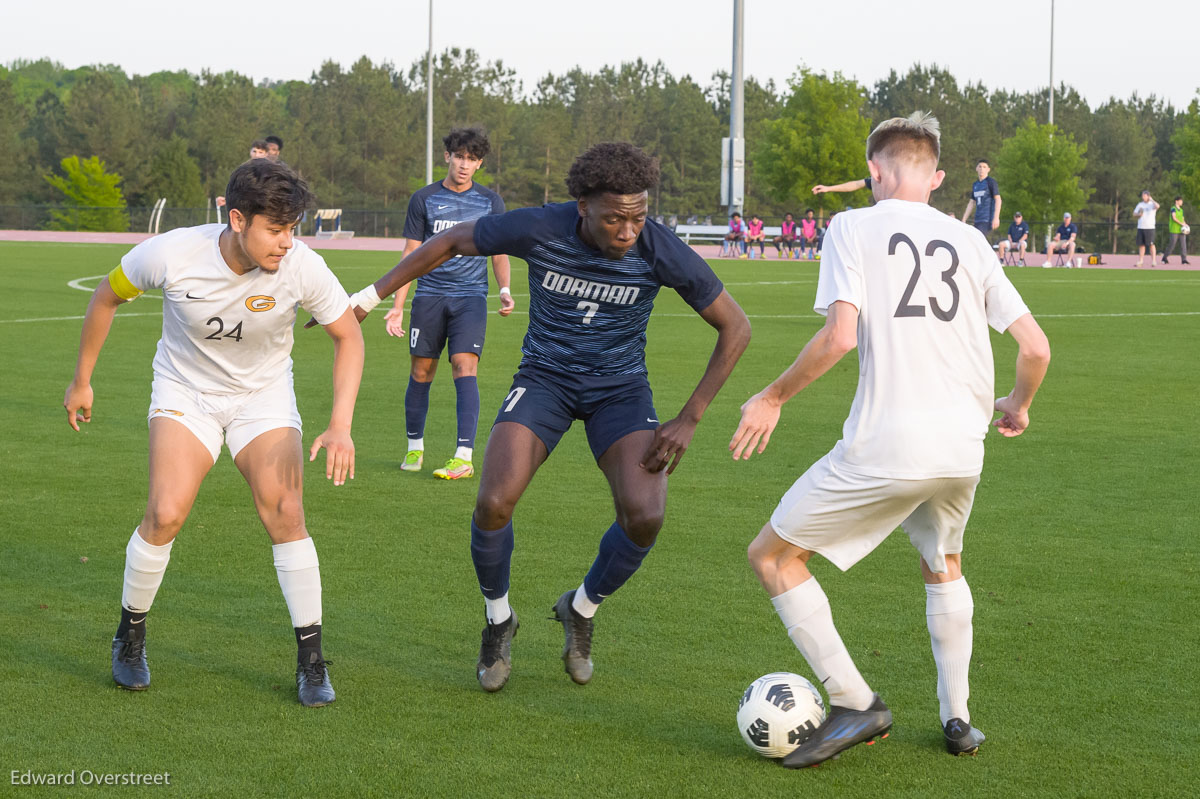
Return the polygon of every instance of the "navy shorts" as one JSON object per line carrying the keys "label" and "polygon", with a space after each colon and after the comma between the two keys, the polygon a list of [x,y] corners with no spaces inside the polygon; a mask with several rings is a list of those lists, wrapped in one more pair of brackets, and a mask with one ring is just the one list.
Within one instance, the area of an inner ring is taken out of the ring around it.
{"label": "navy shorts", "polygon": [[450,355],[467,352],[480,356],[484,345],[487,315],[487,298],[482,296],[454,297],[426,295],[414,297],[409,320],[410,354],[415,357],[438,359],[448,339]]}
{"label": "navy shorts", "polygon": [[986,221],[979,221],[977,220],[973,222],[973,226],[985,235],[986,238],[992,231],[991,223],[990,220]]}
{"label": "navy shorts", "polygon": [[575,419],[583,420],[589,445],[597,461],[618,440],[631,432],[655,429],[660,426],[646,375],[593,376],[559,372],[532,366],[522,366],[515,376],[510,390],[502,403],[494,423],[515,422],[529,428],[551,452]]}

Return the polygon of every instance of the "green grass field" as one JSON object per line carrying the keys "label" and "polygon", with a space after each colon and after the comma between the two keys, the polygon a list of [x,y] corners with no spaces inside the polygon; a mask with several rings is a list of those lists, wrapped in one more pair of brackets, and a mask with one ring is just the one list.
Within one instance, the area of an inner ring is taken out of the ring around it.
{"label": "green grass field", "polygon": [[[777,669],[808,673],[746,563],[745,548],[792,480],[835,443],[855,388],[853,355],[790,404],[765,456],[734,465],[726,452],[741,402],[785,368],[821,321],[811,310],[817,267],[796,262],[716,262],[714,266],[751,317],[755,338],[670,481],[667,523],[646,566],[597,616],[594,681],[584,688],[570,682],[559,659],[561,626],[545,619],[559,593],[579,584],[613,515],[607,487],[578,428],[564,439],[517,508],[512,601],[521,618],[510,685],[496,696],[480,692],[473,674],[483,610],[469,556],[469,518],[477,483],[401,473],[407,347],[384,333],[381,311],[366,321],[368,360],[355,421],[357,480],[339,489],[323,479],[323,463],[309,464],[306,509],[322,562],[326,651],[339,701],[320,711],[297,706],[293,681],[294,641],[263,531],[244,483],[226,453],[215,466],[179,539],[148,625],[153,688],[131,695],[111,683],[108,650],[118,617],[125,543],[142,514],[146,493],[146,412],[161,301],[147,297],[122,309],[96,369],[94,420],[78,435],[67,426],[60,399],[72,373],[86,294],[67,282],[108,272],[124,246],[0,244],[0,267],[9,287],[0,297],[0,481],[0,629],[5,630],[0,687],[0,796],[102,794],[152,790],[190,796],[983,796],[1006,797],[1194,796],[1200,719],[1197,673],[1197,438],[1191,405],[1200,382],[1200,273],[1025,269],[1009,272],[1050,337],[1055,356],[1026,435],[1011,441],[992,435],[963,560],[976,602],[971,715],[989,740],[976,759],[943,754],[918,559],[901,533],[846,575],[815,561],[841,633],[864,675],[892,707],[896,722],[890,738],[814,770],[792,773],[748,752],[733,722],[740,693],[757,676]],[[674,415],[694,387],[712,347],[713,333],[673,292],[664,291],[649,330],[648,363],[661,419]],[[328,420],[331,347],[321,330],[297,331],[296,384],[308,444]],[[518,362],[526,317],[492,318],[479,380],[483,403],[479,449]],[[171,788],[25,788],[11,785],[10,773],[71,771],[171,773]],[[427,433],[427,465],[448,458],[453,447],[454,393],[446,364],[435,382]],[[332,251],[327,260],[352,291],[393,265],[394,254]],[[1014,343],[995,336],[999,393],[1011,386]],[[525,309],[524,265],[517,262],[512,282]]]}

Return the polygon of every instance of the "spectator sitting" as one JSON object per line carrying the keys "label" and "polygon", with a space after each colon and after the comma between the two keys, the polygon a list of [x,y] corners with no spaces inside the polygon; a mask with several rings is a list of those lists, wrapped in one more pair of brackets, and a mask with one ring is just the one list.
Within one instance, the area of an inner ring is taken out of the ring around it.
{"label": "spectator sitting", "polygon": [[1044,267],[1051,267],[1050,254],[1066,253],[1068,267],[1072,266],[1076,249],[1076,242],[1079,228],[1072,222],[1072,215],[1067,211],[1063,217],[1063,222],[1056,230],[1055,236],[1051,244]]}
{"label": "spectator sitting", "polygon": [[758,245],[760,257],[764,257],[765,238],[765,234],[763,230],[763,221],[757,214],[753,214],[748,224],[745,236],[745,251],[741,257],[753,256],[751,248],[754,244]]}
{"label": "spectator sitting", "polygon": [[[725,240],[732,254],[736,254],[745,248],[745,231],[742,219],[740,214],[736,212],[731,215],[729,223],[729,232],[725,235]],[[722,252],[724,254],[724,246]]]}
{"label": "spectator sitting", "polygon": [[1028,244],[1029,225],[1023,219],[1022,213],[1018,211],[1014,215],[1013,220],[1008,229],[1007,238],[999,242],[999,257],[1002,262],[1008,251],[1013,248],[1017,248],[1019,253],[1019,266],[1025,266],[1025,256]]}
{"label": "spectator sitting", "polygon": [[[797,226],[793,214],[789,212],[785,216],[781,224],[781,235],[774,237],[773,243],[776,248],[780,258],[790,258],[796,243]],[[787,255],[784,254],[784,247],[787,251]]]}
{"label": "spectator sitting", "polygon": [[807,256],[808,260],[814,260],[818,241],[818,223],[815,218],[813,209],[810,208],[806,210],[805,216],[801,221],[801,250],[807,249]]}

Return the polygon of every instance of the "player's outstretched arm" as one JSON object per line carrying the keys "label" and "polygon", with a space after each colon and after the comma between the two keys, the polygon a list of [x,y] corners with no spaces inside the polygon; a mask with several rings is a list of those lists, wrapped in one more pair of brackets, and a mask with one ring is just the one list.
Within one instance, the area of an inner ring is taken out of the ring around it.
{"label": "player's outstretched arm", "polygon": [[[403,318],[404,308],[410,285],[406,283],[395,292],[393,307],[385,315],[385,330],[391,336],[404,338],[407,334],[403,327]],[[415,239],[407,239],[402,259],[410,254],[420,245],[420,241]]]}
{"label": "player's outstretched arm", "polygon": [[[458,224],[426,241],[405,257],[392,269],[373,284],[351,296],[352,309],[360,322],[385,298],[402,287],[421,277],[456,255],[471,256],[480,255],[473,241],[474,221]],[[305,328],[312,327],[317,322],[310,319]]]}
{"label": "player's outstretched arm", "polygon": [[63,403],[67,411],[68,423],[74,430],[79,431],[78,421],[90,422],[93,397],[90,381],[101,350],[110,330],[117,308],[126,301],[113,291],[106,276],[94,292],[87,308],[81,332],[80,343],[74,379],[67,388]]}
{"label": "player's outstretched arm", "polygon": [[511,276],[509,259],[507,255],[500,254],[491,256],[492,268],[499,288],[500,304],[499,315],[503,317],[509,316],[515,308],[515,302],[511,294],[510,283]]}
{"label": "player's outstretched arm", "polygon": [[1003,415],[992,423],[1005,437],[1014,437],[1023,433],[1029,424],[1028,410],[1048,368],[1050,357],[1050,346],[1044,333],[1032,315],[1026,313],[1010,325],[1007,330],[1018,343],[1015,386],[1010,394],[995,401],[995,409]]}
{"label": "player's outstretched arm", "polygon": [[850,303],[838,301],[829,306],[825,324],[805,346],[793,364],[778,378],[743,405],[741,420],[728,446],[735,460],[750,458],[754,451],[763,453],[779,420],[782,405],[830,369],[846,354],[857,346],[858,309]]}
{"label": "player's outstretched arm", "polygon": [[361,328],[351,309],[347,309],[338,319],[324,326],[334,343],[333,378],[333,400],[330,421],[327,429],[315,439],[310,449],[310,461],[314,461],[320,448],[326,449],[326,478],[334,480],[334,485],[343,485],[348,475],[351,480],[355,475],[355,448],[350,434],[355,403],[360,384],[365,355],[365,350]]}
{"label": "player's outstretched arm", "polygon": [[690,444],[697,425],[709,405],[726,381],[751,339],[751,327],[746,314],[727,291],[723,290],[717,298],[700,313],[701,317],[717,331],[717,340],[702,378],[678,416],[659,426],[655,432],[655,437],[642,459],[641,467],[657,472],[666,468],[669,475],[673,472]]}
{"label": "player's outstretched arm", "polygon": [[865,188],[867,182],[863,179],[845,182],[831,186],[827,186],[819,184],[811,188],[814,195],[829,192],[850,192]]}

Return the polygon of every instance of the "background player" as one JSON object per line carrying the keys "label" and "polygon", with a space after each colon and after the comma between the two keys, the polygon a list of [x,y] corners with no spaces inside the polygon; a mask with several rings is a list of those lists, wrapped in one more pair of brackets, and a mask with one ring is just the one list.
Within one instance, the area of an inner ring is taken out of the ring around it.
{"label": "background player", "polygon": [[745,235],[745,243],[746,253],[742,253],[744,258],[747,254],[752,257],[752,247],[757,244],[760,258],[765,257],[765,242],[764,223],[761,217],[757,214],[753,214],[749,221]]}
{"label": "background player", "polygon": [[919,113],[882,122],[868,138],[866,152],[877,205],[838,214],[827,232],[814,307],[827,321],[782,375],[743,406],[742,419],[729,445],[736,460],[764,450],[780,418],[781,406],[858,346],[861,378],[840,442],[793,485],[749,548],[749,558],[790,636],[830,695],[830,715],[783,763],[792,768],[814,765],[855,744],[883,734],[892,726],[891,712],[861,677],[834,627],[828,601],[806,564],[818,552],[844,571],[870,552],[901,524],[920,554],[927,595],[927,622],[938,674],[937,691],[946,746],[953,754],[974,752],[985,737],[969,723],[967,677],[972,645],[972,597],[961,571],[962,537],[982,467],[983,443],[993,407],[993,365],[988,326],[1011,333],[1019,344],[1014,391],[994,403],[1003,416],[994,423],[1005,436],[1019,436],[1029,424],[1028,410],[1049,363],[1049,345],[983,237],[927,205],[945,175],[938,170],[939,130],[935,118]]}
{"label": "background player", "polygon": [[990,163],[985,159],[981,159],[977,162],[976,169],[978,179],[973,184],[969,201],[962,217],[964,223],[968,222],[968,218],[973,218],[971,224],[987,236],[991,231],[998,228],[1002,201],[996,180],[990,177]]}
{"label": "background player", "polygon": [[[425,422],[429,405],[429,393],[443,348],[449,341],[450,359],[456,395],[457,448],[444,467],[434,470],[434,476],[445,479],[469,478],[474,474],[473,450],[478,424],[480,401],[476,375],[486,332],[488,283],[485,257],[456,257],[420,279],[412,304],[410,345],[411,367],[405,398],[407,450],[401,469],[419,472],[423,464]],[[449,170],[446,178],[420,189],[410,198],[404,231],[406,256],[435,234],[461,223],[506,210],[499,195],[472,180],[491,147],[482,129],[453,129],[443,140]],[[506,254],[492,257],[492,266],[500,290],[500,316],[509,316],[515,305],[510,289],[510,266]],[[386,313],[386,329],[390,335],[404,337],[403,312],[408,283],[397,289],[393,308]]]}
{"label": "background player", "polygon": [[[476,675],[485,691],[501,690],[511,670],[510,644],[519,624],[508,600],[510,564],[514,545],[513,510],[536,472],[574,420],[582,418],[594,457],[610,483],[617,518],[601,539],[598,555],[579,588],[566,591],[554,605],[555,618],[564,625],[564,665],[575,683],[586,684],[592,677],[591,647],[594,615],[600,603],[632,577],[655,542],[665,515],[667,480],[689,445],[699,420],[733,368],[751,337],[748,319],[705,262],[667,228],[647,219],[648,190],[658,183],[658,163],[631,144],[598,144],[576,159],[568,174],[568,191],[578,201],[523,209],[458,225],[429,240],[379,280],[351,298],[362,316],[380,298],[453,257],[508,253],[529,262],[530,314],[521,367],[500,409],[486,449],[480,487],[471,525],[471,552],[487,612]],[[644,358],[647,323],[660,286],[673,287],[719,335],[703,377],[677,417],[660,425],[648,382]]]}
{"label": "background player", "polygon": [[321,646],[321,583],[317,553],[306,527],[302,503],[302,427],[292,386],[292,331],[298,305],[309,311],[334,340],[333,405],[328,428],[313,440],[309,460],[326,447],[326,476],[339,485],[354,474],[354,450],[350,429],[364,358],[363,338],[344,291],[321,257],[292,238],[291,228],[312,199],[306,185],[286,165],[263,158],[249,161],[234,170],[227,186],[228,223],[178,229],[145,241],[129,252],[94,292],[84,321],[75,376],[63,399],[70,425],[78,431],[78,420],[90,421],[93,396],[90,379],[118,306],[153,288],[163,289],[163,330],[156,354],[149,417],[149,496],[143,518],[128,542],[120,624],[112,646],[113,680],[130,691],[148,688],[150,676],[145,653],[146,617],[165,573],[174,539],[189,514],[203,479],[218,458],[223,440],[250,487],[258,514],[271,540],[278,579],[292,619],[298,646],[297,682],[300,702],[311,707],[334,701]]}
{"label": "background player", "polygon": [[[795,220],[793,214],[789,212],[785,214],[784,218],[781,224],[781,234],[773,238],[773,243],[780,258],[790,258],[796,243],[797,235],[797,229]],[[783,252],[786,248],[786,254]]]}

